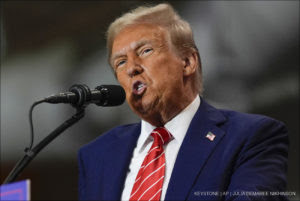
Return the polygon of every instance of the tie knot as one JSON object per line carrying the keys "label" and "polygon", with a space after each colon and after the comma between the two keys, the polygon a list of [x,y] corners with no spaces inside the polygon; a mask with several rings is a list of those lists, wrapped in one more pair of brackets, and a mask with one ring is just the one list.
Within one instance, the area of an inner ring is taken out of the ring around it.
{"label": "tie knot", "polygon": [[158,143],[163,145],[167,143],[172,139],[172,135],[171,134],[166,128],[162,127],[157,127],[159,128],[154,129],[151,134],[151,136],[155,139],[153,140],[158,142]]}

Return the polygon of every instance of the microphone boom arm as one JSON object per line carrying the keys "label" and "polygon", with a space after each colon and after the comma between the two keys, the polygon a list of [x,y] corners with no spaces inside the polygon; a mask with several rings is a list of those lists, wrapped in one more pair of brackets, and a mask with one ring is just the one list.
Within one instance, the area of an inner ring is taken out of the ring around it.
{"label": "microphone boom arm", "polygon": [[63,123],[53,131],[39,143],[32,149],[26,150],[25,151],[26,153],[24,157],[20,160],[18,162],[6,178],[3,184],[5,184],[13,182],[19,175],[23,170],[39,152],[65,130],[70,127],[84,117],[85,113],[85,111],[83,107],[81,108],[77,108],[77,112],[70,118]]}

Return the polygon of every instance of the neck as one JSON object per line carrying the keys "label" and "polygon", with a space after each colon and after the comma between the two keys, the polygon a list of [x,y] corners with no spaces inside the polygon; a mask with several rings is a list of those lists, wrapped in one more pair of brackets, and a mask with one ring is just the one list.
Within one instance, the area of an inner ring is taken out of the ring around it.
{"label": "neck", "polygon": [[[159,110],[151,114],[146,116],[146,115],[142,117],[143,119],[152,125],[156,127],[161,127],[163,126],[172,119],[176,116],[190,104],[191,104],[198,94],[197,92],[196,94],[180,101],[177,100],[176,102],[168,102],[168,105],[165,106],[163,110]],[[178,103],[179,101],[179,105]]]}

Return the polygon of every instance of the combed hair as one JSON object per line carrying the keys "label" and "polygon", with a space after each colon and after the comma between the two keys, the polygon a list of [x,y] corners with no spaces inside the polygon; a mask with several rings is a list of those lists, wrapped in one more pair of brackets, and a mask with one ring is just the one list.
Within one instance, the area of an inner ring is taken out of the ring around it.
{"label": "combed hair", "polygon": [[185,55],[186,53],[193,52],[197,52],[198,66],[198,76],[196,85],[198,86],[197,88],[201,95],[203,90],[202,83],[202,74],[200,57],[199,52],[194,42],[192,30],[188,22],[182,19],[175,11],[172,6],[166,3],[162,3],[152,7],[148,6],[141,6],[126,13],[121,16],[111,23],[106,34],[107,39],[108,59],[110,60],[113,42],[115,38],[121,30],[128,26],[136,24],[152,24],[160,26],[164,28],[169,32],[171,41],[179,55]]}

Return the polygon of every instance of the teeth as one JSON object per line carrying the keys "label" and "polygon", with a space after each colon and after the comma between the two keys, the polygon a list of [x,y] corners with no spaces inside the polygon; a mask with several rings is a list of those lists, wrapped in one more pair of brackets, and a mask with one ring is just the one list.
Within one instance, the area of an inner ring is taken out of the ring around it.
{"label": "teeth", "polygon": [[141,90],[139,89],[143,88],[144,85],[143,84],[139,84],[137,90]]}

